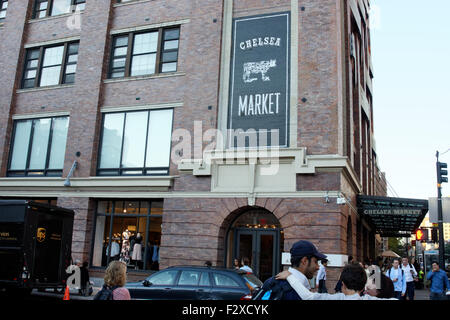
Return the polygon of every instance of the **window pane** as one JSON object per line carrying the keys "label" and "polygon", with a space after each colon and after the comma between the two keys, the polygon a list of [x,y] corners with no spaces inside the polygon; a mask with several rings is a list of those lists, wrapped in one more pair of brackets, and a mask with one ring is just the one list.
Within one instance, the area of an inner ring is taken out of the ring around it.
{"label": "window pane", "polygon": [[68,58],[68,63],[76,63],[78,59],[78,55],[76,54],[72,54],[74,55],[70,55]]}
{"label": "window pane", "polygon": [[163,55],[162,62],[172,62],[177,61],[178,52],[177,51],[174,51],[170,52],[164,52]]}
{"label": "window pane", "polygon": [[120,56],[126,56],[127,52],[127,47],[119,47],[114,50],[114,55],[115,57]]}
{"label": "window pane", "polygon": [[38,61],[39,60],[36,59],[28,61],[27,65],[27,69],[33,68],[37,68],[38,62]]}
{"label": "window pane", "polygon": [[26,121],[18,121],[16,124],[12,153],[10,169],[13,170],[24,170],[26,166],[27,155],[28,153],[29,143],[31,128],[32,120],[28,120]]}
{"label": "window pane", "polygon": [[97,211],[99,213],[110,214],[112,211],[112,201],[100,201],[98,202]]}
{"label": "window pane", "polygon": [[207,272],[202,272],[201,279],[199,285],[202,286],[211,286],[210,278],[209,277],[209,273]]}
{"label": "window pane", "polygon": [[164,50],[178,49],[178,40],[174,40],[172,41],[168,41],[164,42]]}
{"label": "window pane", "polygon": [[177,69],[177,63],[175,62],[171,63],[165,63],[163,64],[161,72],[175,72]]}
{"label": "window pane", "polygon": [[46,86],[55,85],[59,84],[59,81],[61,66],[54,66],[56,67],[51,67],[43,68],[42,71],[41,75],[40,86]]}
{"label": "window pane", "polygon": [[172,118],[173,112],[172,108],[167,110],[163,110],[151,111],[150,116],[150,120],[148,134],[148,142],[146,162],[146,167],[169,167],[172,130]]}
{"label": "window pane", "polygon": [[30,159],[29,168],[31,170],[45,169],[48,145],[49,135],[50,131],[51,119],[47,118],[48,119],[39,119],[34,121],[34,127],[32,147]]}
{"label": "window pane", "polygon": [[124,73],[125,75],[124,71],[116,71],[111,74],[111,78],[115,78],[124,77]]}
{"label": "window pane", "polygon": [[144,75],[153,74],[155,73],[156,55],[157,54],[145,54],[147,55],[134,56],[132,61],[131,74],[133,76]]}
{"label": "window pane", "polygon": [[71,45],[70,43],[68,50],[68,54],[76,54],[78,53],[79,43],[72,43]]}
{"label": "window pane", "polygon": [[114,59],[113,62],[113,66],[111,67],[116,68],[124,68],[125,66],[125,64],[126,58],[121,58],[117,59]]}
{"label": "window pane", "polygon": [[46,48],[45,51],[44,55],[43,64],[44,67],[49,66],[58,65],[62,64],[63,53],[64,51],[64,46],[57,46],[59,47]]}
{"label": "window pane", "polygon": [[216,286],[227,287],[239,287],[239,284],[233,279],[227,276],[222,274],[214,273],[213,275],[214,281]]}
{"label": "window pane", "polygon": [[128,36],[123,36],[125,37],[118,37],[116,38],[115,47],[126,46],[127,46],[128,42]]}
{"label": "window pane", "polygon": [[179,37],[179,29],[169,29],[171,30],[166,30],[164,33],[164,40],[169,40],[178,39]]}
{"label": "window pane", "polygon": [[39,6],[39,10],[43,10],[47,9],[48,3],[46,0],[45,2],[41,2]]}
{"label": "window pane", "polygon": [[29,52],[29,54],[28,59],[31,60],[37,59],[39,58],[40,50],[38,49],[36,49]]}
{"label": "window pane", "polygon": [[[108,216],[108,223],[106,223],[107,217],[103,216],[97,216],[95,233],[94,240],[94,250],[93,254],[92,265],[98,267],[102,266],[106,266],[106,253],[109,252],[108,243],[106,239],[109,235],[110,220]],[[114,254],[113,250],[111,250],[111,253]],[[117,251],[117,245],[115,249]]]}
{"label": "window pane", "polygon": [[71,2],[71,0],[54,0],[53,3],[51,14],[52,16],[61,14],[68,13],[70,12]]}
{"label": "window pane", "polygon": [[37,70],[31,70],[27,71],[25,75],[25,79],[29,79],[33,78],[33,80],[36,76],[36,74]]}
{"label": "window pane", "polygon": [[178,271],[174,270],[169,270],[171,271],[165,271],[150,277],[147,279],[154,285],[173,285],[175,281]]}
{"label": "window pane", "polygon": [[199,282],[201,273],[197,271],[182,271],[178,282],[178,285],[185,285],[196,286]]}
{"label": "window pane", "polygon": [[64,161],[65,155],[68,125],[69,122],[67,117],[63,117],[59,118],[53,118],[53,132],[49,163],[48,169],[64,169]]}
{"label": "window pane", "polygon": [[124,117],[124,113],[120,113],[116,114],[105,114],[103,130],[102,147],[100,158],[100,168],[119,168],[120,164],[120,159],[123,129]]}
{"label": "window pane", "polygon": [[68,84],[76,82],[75,81],[75,74],[68,74],[65,76],[64,83]]}
{"label": "window pane", "polygon": [[145,148],[146,138],[145,133],[147,129],[148,111],[141,112],[133,112],[127,113],[126,120],[124,139],[122,158],[122,166],[130,168],[131,167],[142,168],[144,165]]}
{"label": "window pane", "polygon": [[69,64],[71,65],[67,65],[66,68],[66,72],[67,74],[71,73],[75,73],[76,71],[76,69],[77,65],[75,64]]}
{"label": "window pane", "polygon": [[146,53],[156,52],[157,50],[158,32],[150,32],[152,33],[137,34],[134,38],[133,55],[139,54]]}
{"label": "window pane", "polygon": [[24,83],[23,88],[33,88],[34,86],[35,79],[31,79],[29,80],[25,80]]}

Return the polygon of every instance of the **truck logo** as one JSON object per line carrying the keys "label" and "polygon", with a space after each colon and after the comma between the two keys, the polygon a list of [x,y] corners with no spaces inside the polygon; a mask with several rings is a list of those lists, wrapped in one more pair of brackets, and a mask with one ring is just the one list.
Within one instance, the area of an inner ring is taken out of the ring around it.
{"label": "truck logo", "polygon": [[46,236],[46,229],[44,228],[38,228],[37,233],[37,238],[38,242],[43,242],[45,240]]}

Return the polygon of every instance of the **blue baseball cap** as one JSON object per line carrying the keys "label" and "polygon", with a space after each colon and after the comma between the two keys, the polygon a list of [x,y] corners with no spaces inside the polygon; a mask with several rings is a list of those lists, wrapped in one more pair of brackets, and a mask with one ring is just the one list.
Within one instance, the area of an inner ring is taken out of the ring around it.
{"label": "blue baseball cap", "polygon": [[305,240],[301,240],[296,242],[295,242],[290,250],[291,255],[292,257],[296,257],[313,256],[320,260],[326,259],[328,257],[327,256],[319,252],[312,242],[310,242]]}

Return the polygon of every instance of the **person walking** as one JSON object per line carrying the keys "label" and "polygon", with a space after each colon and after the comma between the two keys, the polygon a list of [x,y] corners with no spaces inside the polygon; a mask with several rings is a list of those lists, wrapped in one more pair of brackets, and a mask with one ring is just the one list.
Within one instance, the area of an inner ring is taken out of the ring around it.
{"label": "person walking", "polygon": [[402,265],[401,267],[404,272],[404,273],[406,280],[406,295],[402,298],[406,300],[406,296],[407,296],[409,300],[414,300],[415,290],[415,286],[414,282],[418,275],[416,270],[412,264],[409,261],[407,257],[403,257],[402,260]]}
{"label": "person walking", "polygon": [[399,259],[395,259],[392,268],[388,270],[387,274],[388,276],[392,281],[394,285],[394,297],[398,299],[403,299],[401,298],[405,297],[406,291],[406,278],[404,274],[404,271],[399,267],[400,263]]}
{"label": "person walking", "polygon": [[[318,259],[326,259],[327,257],[318,251],[316,247],[311,242],[304,240],[300,240],[293,244],[290,250],[291,258],[291,266],[288,270],[290,275],[309,290],[310,286],[308,279],[312,279],[314,275],[319,269],[318,263]],[[263,286],[260,291],[256,294],[254,300],[302,300],[295,290],[291,286],[287,280],[283,279],[277,280],[274,276],[265,281]]]}
{"label": "person walking", "polygon": [[450,284],[446,272],[440,269],[438,262],[434,261],[432,263],[432,270],[428,272],[427,277],[428,280],[431,280],[430,295],[430,300],[444,300],[446,296],[446,291],[450,291]]}
{"label": "person walking", "polygon": [[321,261],[321,265],[320,265],[316,280],[316,287],[318,288],[318,292],[321,293],[328,293],[326,285],[326,269],[328,261],[327,259],[322,259]]}
{"label": "person walking", "polygon": [[331,294],[325,293],[314,293],[310,292],[298,278],[294,277],[290,270],[279,273],[276,277],[276,279],[283,280],[287,280],[292,287],[300,297],[303,300],[398,300],[394,298],[386,299],[379,298],[369,295],[362,295],[367,281],[367,276],[364,268],[355,263],[345,266],[341,274],[342,286],[342,293]]}
{"label": "person walking", "polygon": [[127,275],[127,267],[125,262],[115,260],[110,263],[105,272],[103,288],[97,294],[94,298],[94,300],[131,300],[130,294],[127,288],[124,287],[126,283]]}

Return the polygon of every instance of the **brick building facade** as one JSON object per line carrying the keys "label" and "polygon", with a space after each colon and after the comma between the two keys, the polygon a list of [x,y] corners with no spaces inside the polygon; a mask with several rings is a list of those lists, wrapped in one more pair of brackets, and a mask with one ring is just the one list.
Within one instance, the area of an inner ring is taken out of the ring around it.
{"label": "brick building facade", "polygon": [[[376,256],[380,241],[373,229],[356,211],[357,194],[386,195],[385,175],[378,168],[373,131],[371,51],[367,0],[197,0],[71,1],[71,6],[54,1],[9,0],[4,20],[0,20],[1,84],[0,99],[0,197],[42,199],[75,210],[73,256],[90,262],[92,267],[104,267],[110,259],[105,250],[115,240],[123,250],[126,228],[134,236],[139,232],[143,236],[141,260],[134,261],[137,269],[148,271],[179,264],[202,265],[207,259],[220,266],[231,266],[233,258],[248,254],[260,276],[273,274],[281,268],[281,255],[298,239],[310,240],[331,258],[329,277],[333,283],[349,254],[361,261]],[[289,12],[289,124],[289,147],[280,148],[275,158],[280,160],[278,174],[271,176],[261,175],[263,155],[252,156],[232,151],[228,162],[221,148],[205,148],[212,141],[204,138],[213,129],[227,129],[234,20],[238,18],[269,15],[280,12]],[[189,132],[191,139],[181,138],[180,132]],[[75,161],[77,165],[64,185]],[[339,205],[337,198],[346,200]],[[266,254],[271,247],[273,254]]]}

